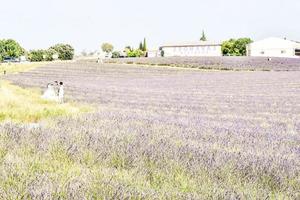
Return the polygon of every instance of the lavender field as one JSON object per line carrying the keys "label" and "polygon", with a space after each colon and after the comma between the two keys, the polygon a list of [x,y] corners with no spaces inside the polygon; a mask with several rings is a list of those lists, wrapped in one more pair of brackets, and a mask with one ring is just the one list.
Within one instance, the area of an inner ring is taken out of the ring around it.
{"label": "lavender field", "polygon": [[32,129],[25,124],[0,123],[0,199],[158,199],[300,199],[300,77],[299,64],[291,66],[292,71],[209,71],[164,67],[111,64],[99,65],[93,62],[78,62],[71,63],[53,63],[27,72],[6,76],[6,79],[22,87],[45,87],[48,82],[57,80],[64,81],[67,100],[87,103],[94,106],[96,111],[78,116],[57,118],[51,123],[41,122],[40,127]]}
{"label": "lavender field", "polygon": [[189,68],[208,69],[241,71],[296,71],[300,71],[300,58],[280,58],[276,57],[272,58],[262,57],[244,57],[238,56],[228,57],[224,56],[222,57],[168,57],[146,58],[133,58],[109,59],[105,61],[108,63],[131,64],[137,64],[141,65],[145,64],[150,65],[166,66],[179,67]]}

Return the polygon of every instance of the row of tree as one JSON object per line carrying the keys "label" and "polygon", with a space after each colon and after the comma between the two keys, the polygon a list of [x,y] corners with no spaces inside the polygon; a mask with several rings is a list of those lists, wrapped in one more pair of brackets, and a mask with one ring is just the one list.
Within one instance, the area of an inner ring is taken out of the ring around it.
{"label": "row of tree", "polygon": [[143,42],[140,42],[139,46],[139,50],[146,52],[147,50],[146,38],[144,38]]}
{"label": "row of tree", "polygon": [[67,44],[57,44],[51,47],[46,50],[41,49],[37,50],[33,50],[29,51],[28,55],[28,59],[33,62],[46,61],[52,61],[57,59],[62,60],[72,60],[74,56],[74,49],[71,45]]}
{"label": "row of tree", "polygon": [[[113,45],[109,43],[103,43],[101,47],[102,51],[108,54],[112,53],[112,58],[117,58],[125,56],[128,57],[142,57],[146,56],[147,52],[147,45],[146,38],[144,38],[143,42],[140,42],[139,47],[138,49],[132,48],[134,47],[126,46],[123,52],[117,51],[113,51],[114,49]],[[125,53],[127,55],[121,55]]]}
{"label": "row of tree", "polygon": [[17,42],[15,40],[9,39],[2,39],[4,40],[0,40],[0,61],[4,61],[2,60],[7,57],[14,58],[18,58],[21,56],[26,56],[28,60],[29,60],[33,62],[42,61],[51,61],[55,59],[66,60],[72,60],[74,56],[74,49],[71,45],[67,44],[57,44],[53,46],[46,50],[31,50],[28,52]]}
{"label": "row of tree", "polygon": [[[225,56],[246,56],[247,52],[247,45],[253,42],[250,38],[240,38],[236,39],[230,39],[222,43],[222,54]],[[146,40],[144,37],[144,41],[139,43],[139,48],[135,49],[129,46],[125,47],[124,53],[125,52],[127,57],[143,57],[147,55],[147,47]],[[104,43],[102,46],[102,50],[107,53],[112,53],[112,58],[117,58],[122,57],[122,52],[114,51],[113,50],[113,45],[112,45],[108,43]],[[201,36],[200,41],[207,41],[207,39],[204,31],[202,31],[202,35]],[[162,57],[163,56],[163,52],[161,52]]]}

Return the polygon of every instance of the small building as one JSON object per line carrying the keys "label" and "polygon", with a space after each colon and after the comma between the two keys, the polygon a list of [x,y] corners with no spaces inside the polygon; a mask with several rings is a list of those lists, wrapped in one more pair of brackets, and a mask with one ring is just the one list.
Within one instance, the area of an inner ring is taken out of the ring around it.
{"label": "small building", "polygon": [[146,56],[149,57],[160,57],[161,56],[160,51],[154,50],[150,50],[149,52],[148,50]]}
{"label": "small building", "polygon": [[198,41],[194,42],[179,43],[167,44],[160,47],[160,51],[161,50],[164,57],[185,56],[191,56],[195,57],[200,56],[222,56],[221,46],[220,42],[201,41]]}
{"label": "small building", "polygon": [[300,43],[298,42],[280,38],[273,37],[258,41],[252,43],[247,46],[247,55],[250,56],[271,57],[299,57],[300,59]]}
{"label": "small building", "polygon": [[26,56],[20,56],[19,59],[20,62],[27,62]]}

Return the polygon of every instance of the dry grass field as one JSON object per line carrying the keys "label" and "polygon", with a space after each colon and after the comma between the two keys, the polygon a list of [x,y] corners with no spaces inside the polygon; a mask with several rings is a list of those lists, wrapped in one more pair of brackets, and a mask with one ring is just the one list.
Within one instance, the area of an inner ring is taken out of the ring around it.
{"label": "dry grass field", "polygon": [[56,80],[65,82],[66,100],[89,104],[96,108],[94,112],[73,116],[60,116],[36,128],[28,127],[26,123],[8,122],[0,123],[0,199],[300,199],[300,71],[219,71],[113,64],[98,65],[94,62],[81,61],[74,63],[55,63],[16,74],[3,77],[22,88],[45,88],[48,83]]}

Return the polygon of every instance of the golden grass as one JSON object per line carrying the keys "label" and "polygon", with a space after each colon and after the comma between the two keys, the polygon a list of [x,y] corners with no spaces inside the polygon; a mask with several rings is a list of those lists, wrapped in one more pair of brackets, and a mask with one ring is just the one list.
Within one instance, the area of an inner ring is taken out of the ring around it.
{"label": "golden grass", "polygon": [[7,74],[11,74],[21,72],[28,71],[41,66],[44,65],[48,64],[48,62],[34,62],[32,63],[4,63],[0,64],[0,76],[4,74],[4,72],[5,70]]}
{"label": "golden grass", "polygon": [[30,123],[40,121],[40,120],[60,116],[71,115],[76,114],[82,112],[86,112],[91,109],[87,106],[81,106],[70,103],[59,104],[55,102],[52,102],[41,99],[41,94],[38,90],[32,89],[24,89],[13,85],[6,81],[2,81],[0,87],[0,121],[7,121],[22,122],[22,123],[26,122]]}

